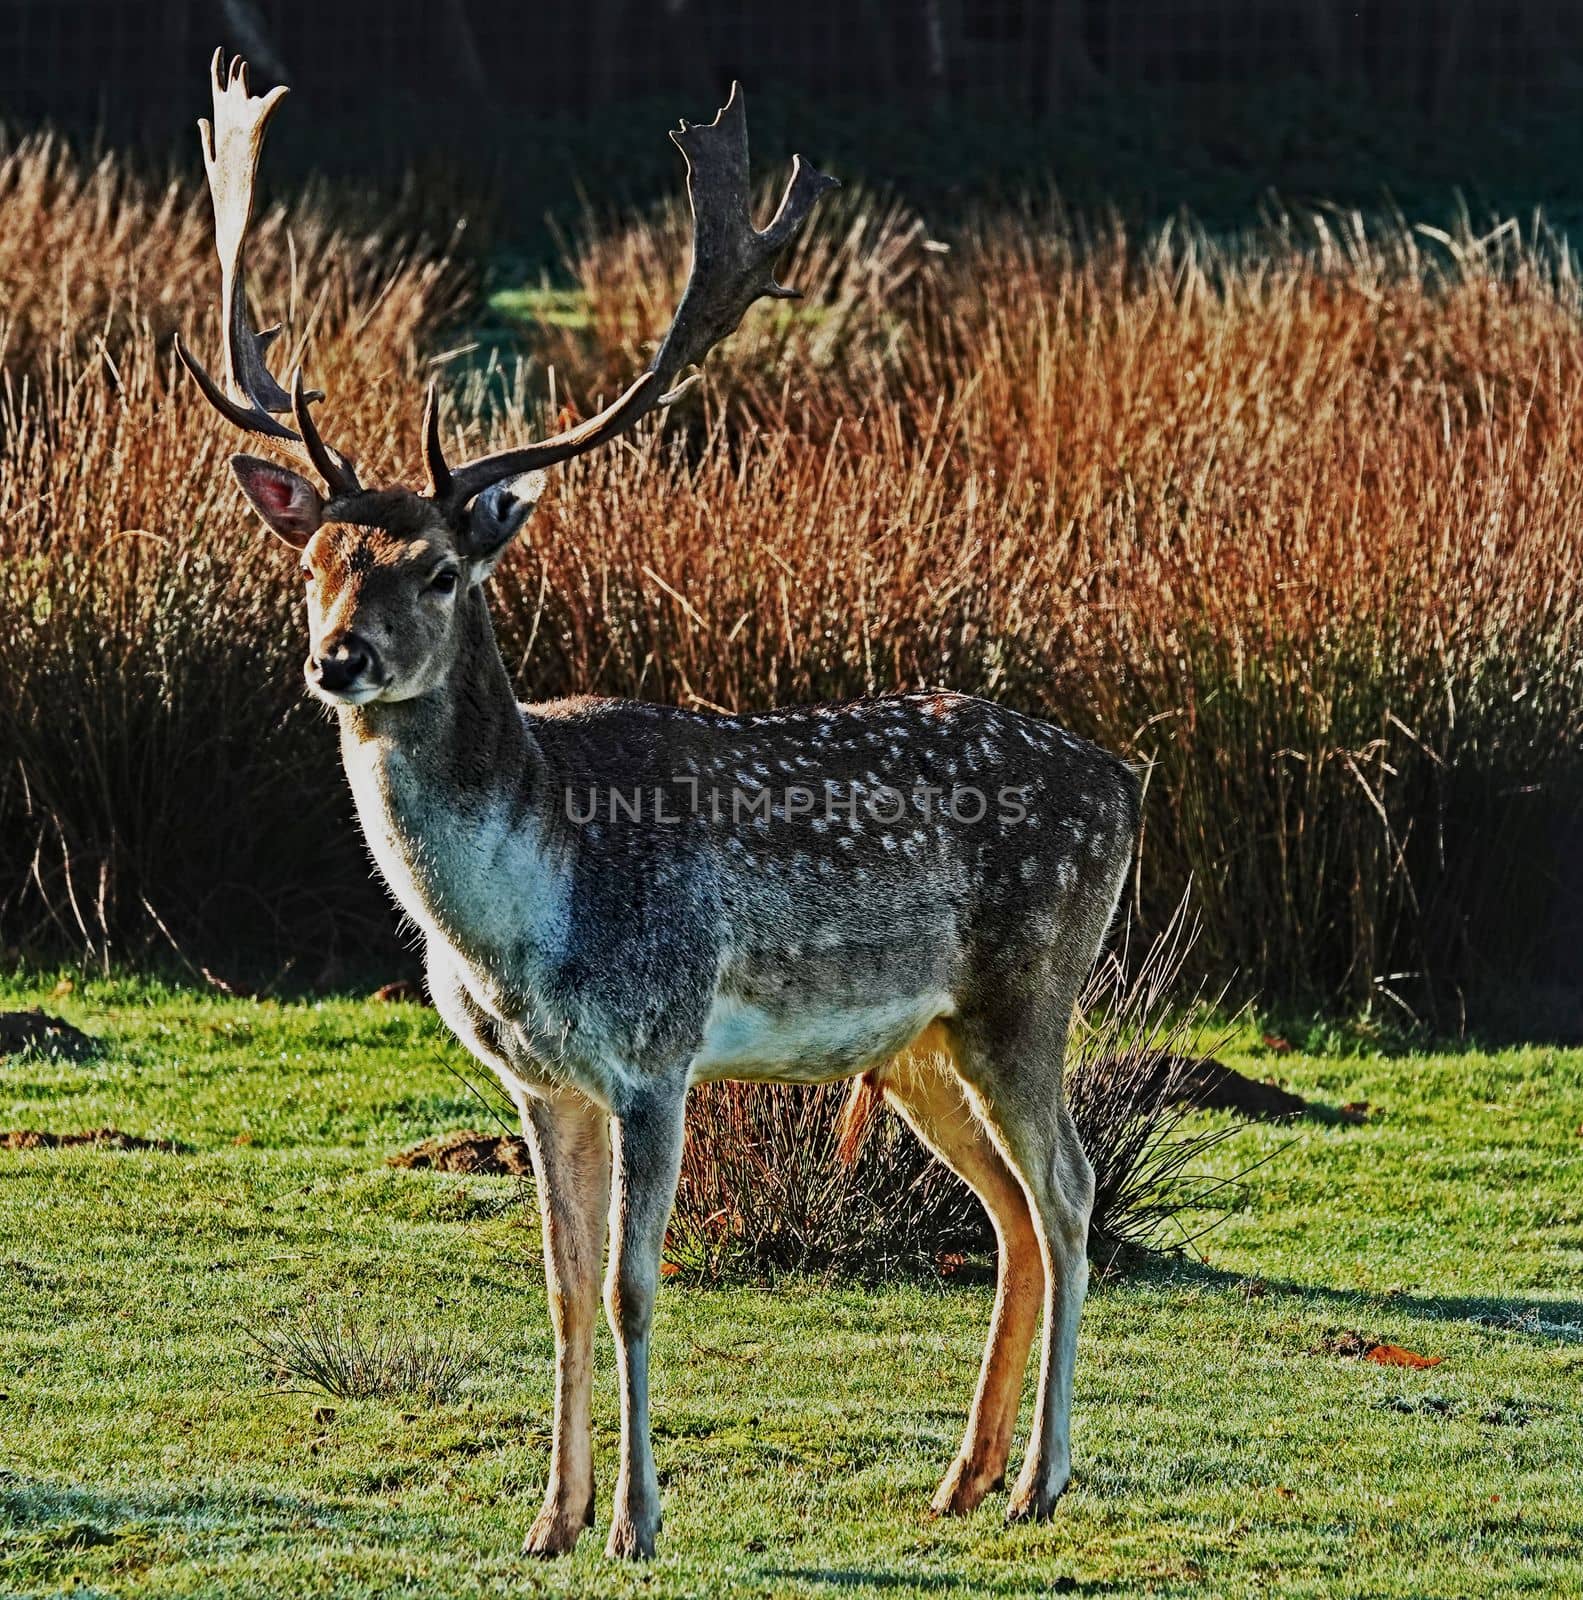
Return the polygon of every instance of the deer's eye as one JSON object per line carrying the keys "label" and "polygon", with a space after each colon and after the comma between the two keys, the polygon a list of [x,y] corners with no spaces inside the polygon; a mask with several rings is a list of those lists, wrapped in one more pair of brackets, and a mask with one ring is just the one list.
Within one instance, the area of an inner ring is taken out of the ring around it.
{"label": "deer's eye", "polygon": [[307,562],[303,562],[300,566],[300,572],[304,581],[311,583],[314,579],[315,575],[312,567]]}
{"label": "deer's eye", "polygon": [[430,580],[430,587],[433,592],[442,595],[448,595],[453,594],[457,586],[458,576],[454,569],[440,569]]}

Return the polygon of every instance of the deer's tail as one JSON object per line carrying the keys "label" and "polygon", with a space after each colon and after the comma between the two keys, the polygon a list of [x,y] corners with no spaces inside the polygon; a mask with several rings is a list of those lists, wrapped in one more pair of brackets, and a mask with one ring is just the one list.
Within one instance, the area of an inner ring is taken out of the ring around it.
{"label": "deer's tail", "polygon": [[837,1121],[837,1157],[844,1166],[854,1165],[861,1150],[871,1124],[881,1106],[883,1098],[878,1071],[869,1071],[852,1080],[848,1095]]}

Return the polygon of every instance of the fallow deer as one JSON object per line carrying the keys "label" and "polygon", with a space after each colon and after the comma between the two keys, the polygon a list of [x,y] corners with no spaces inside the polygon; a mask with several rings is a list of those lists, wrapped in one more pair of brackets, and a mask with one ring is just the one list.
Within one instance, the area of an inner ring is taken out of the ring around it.
{"label": "fallow deer", "polygon": [[937,1513],[966,1513],[1003,1481],[1029,1352],[1042,1315],[1037,1400],[1009,1518],[1046,1518],[1069,1479],[1069,1403],[1094,1180],[1062,1092],[1063,1056],[1075,999],[1115,911],[1139,827],[1139,783],[1123,762],[1050,724],[956,693],[922,693],[731,716],[606,698],[519,705],[492,631],[484,583],[534,508],[546,468],[609,442],[672,399],[686,376],[761,296],[787,296],[771,269],[832,181],[799,160],[768,228],[751,223],[744,105],[737,87],[713,123],[671,133],[686,159],[693,224],[692,270],[670,328],[647,370],[598,415],[544,441],[454,466],[445,459],[433,386],[422,422],[428,489],[362,487],[351,460],[320,437],[299,367],[288,394],[270,373],[247,307],[243,266],[261,138],[284,89],[252,97],[243,64],[215,56],[213,124],[200,123],[222,268],[225,386],[177,347],[208,400],[233,424],[301,450],[327,487],[253,455],[231,461],[244,493],[268,527],[300,554],[309,625],[308,690],[337,711],[344,764],[368,843],[394,897],[425,938],[428,985],[439,1014],[515,1099],[534,1156],[557,1357],[549,1488],[525,1549],[546,1556],[570,1550],[595,1513],[590,1427],[593,1342],[608,1229],[604,1302],[618,1351],[622,1437],[608,1555],[650,1556],[661,1520],[649,1425],[650,1328],[664,1235],[678,1177],[688,1087],[721,1078],[806,1083],[855,1079],[857,1108],[883,1097],[982,1199],[998,1235],[998,1280],[986,1349],[963,1442],[933,1501]]}

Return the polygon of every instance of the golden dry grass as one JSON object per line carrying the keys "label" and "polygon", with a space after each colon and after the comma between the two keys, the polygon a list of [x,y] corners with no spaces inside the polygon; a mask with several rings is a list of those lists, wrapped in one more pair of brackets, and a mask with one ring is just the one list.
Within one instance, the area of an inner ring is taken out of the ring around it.
{"label": "golden dry grass", "polygon": [[[1053,212],[983,217],[938,240],[906,212],[849,192],[819,222],[786,275],[808,300],[758,311],[664,428],[565,470],[496,588],[504,642],[526,695],[585,689],[731,707],[943,683],[1044,712],[1151,765],[1141,908],[1159,924],[1194,877],[1208,964],[1275,1002],[1424,1007],[1522,979],[1562,980],[1583,779],[1583,490],[1579,288],[1566,252],[1543,236],[1443,237],[1332,218],[1287,223],[1233,248],[1178,227],[1145,239],[1081,230]],[[31,144],[0,168],[10,230],[0,250],[6,325],[0,710],[11,743],[0,779],[0,890],[12,945],[54,937],[103,951],[148,934],[153,910],[190,956],[253,944],[294,951],[311,979],[348,929],[378,922],[326,735],[300,705],[291,567],[251,527],[221,465],[234,442],[173,376],[167,333],[179,322],[214,340],[206,219],[191,189],[151,190],[112,163],[85,175],[49,145]],[[429,252],[393,260],[388,238],[346,239],[311,205],[294,208],[295,276],[278,215],[259,239],[259,303],[285,311],[331,397],[326,426],[374,471],[413,471],[423,364],[467,311],[464,276]],[[532,431],[553,363],[558,408],[610,394],[664,324],[685,266],[684,222],[676,209],[591,234],[572,254],[591,326],[543,331],[538,365],[495,364],[458,383],[448,421],[462,449]]]}

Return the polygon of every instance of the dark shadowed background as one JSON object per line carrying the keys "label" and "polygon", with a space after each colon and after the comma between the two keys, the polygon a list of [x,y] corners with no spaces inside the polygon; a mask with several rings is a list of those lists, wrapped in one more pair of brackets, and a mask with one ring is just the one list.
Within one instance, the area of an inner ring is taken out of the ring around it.
{"label": "dark shadowed background", "polygon": [[275,180],[314,166],[336,176],[390,178],[433,164],[465,187],[497,197],[506,239],[541,252],[543,210],[566,207],[581,186],[607,203],[646,196],[670,178],[669,149],[623,136],[632,117],[706,116],[734,77],[751,90],[755,137],[764,155],[781,155],[790,128],[813,159],[926,203],[1057,186],[1069,201],[1155,215],[1184,203],[1211,222],[1237,223],[1273,189],[1286,200],[1378,204],[1387,194],[1415,214],[1464,193],[1473,209],[1572,211],[1579,168],[1578,92],[1583,86],[1583,7],[1570,0],[810,0],[790,5],[723,0],[592,0],[582,5],[447,0],[6,0],[0,3],[0,114],[19,126],[47,119],[70,130],[188,156],[202,68],[217,42],[247,54],[262,81],[289,81],[312,108],[280,122],[270,160]]}

